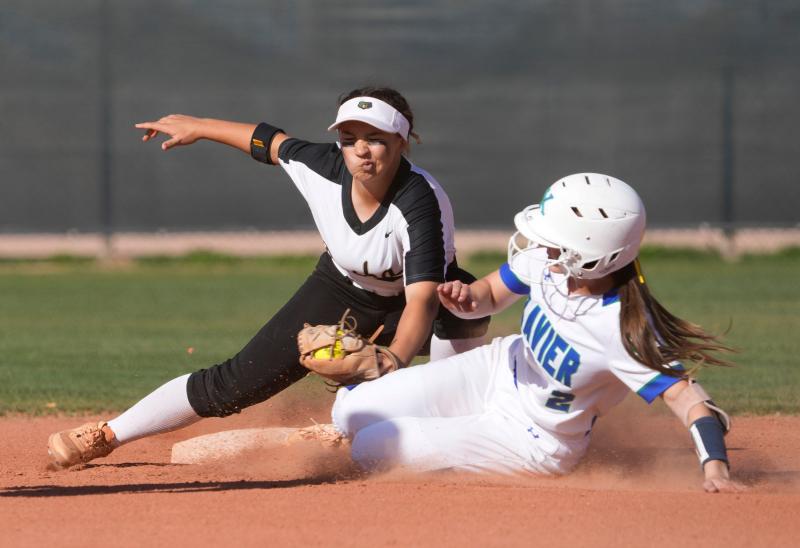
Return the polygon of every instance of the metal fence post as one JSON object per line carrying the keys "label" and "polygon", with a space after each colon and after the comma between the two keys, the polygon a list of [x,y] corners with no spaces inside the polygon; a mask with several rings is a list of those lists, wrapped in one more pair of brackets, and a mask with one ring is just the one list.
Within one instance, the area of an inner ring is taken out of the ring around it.
{"label": "metal fence post", "polygon": [[109,0],[99,0],[99,50],[98,54],[99,68],[98,80],[100,109],[98,134],[99,140],[99,161],[100,193],[99,198],[101,226],[104,242],[104,255],[109,258],[113,253],[114,213],[112,176],[111,139],[111,99],[110,32],[111,20]]}
{"label": "metal fence post", "polygon": [[725,65],[722,70],[722,134],[721,138],[722,146],[721,187],[721,220],[726,249],[723,254],[731,256],[735,254],[734,182],[734,165],[735,155],[733,139],[733,131],[734,115],[733,110],[734,88],[734,68],[730,65]]}

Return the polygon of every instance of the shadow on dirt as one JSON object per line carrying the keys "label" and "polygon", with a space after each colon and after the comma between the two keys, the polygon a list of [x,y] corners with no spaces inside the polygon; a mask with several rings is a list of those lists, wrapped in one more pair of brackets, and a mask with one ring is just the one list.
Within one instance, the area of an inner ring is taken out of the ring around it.
{"label": "shadow on dirt", "polygon": [[135,462],[108,464],[80,464],[69,468],[65,468],[51,462],[50,462],[45,465],[45,469],[52,472],[58,472],[88,470],[92,469],[111,468],[119,469],[145,467],[166,467],[175,466],[175,464],[159,462]]}
{"label": "shadow on dirt", "polygon": [[754,485],[768,484],[782,491],[789,491],[796,490],[800,485],[800,471],[796,470],[774,471],[764,471],[758,470],[746,469],[737,472],[737,478],[746,484],[753,486]]}
{"label": "shadow on dirt", "polygon": [[53,485],[25,486],[10,487],[0,491],[0,497],[28,497],[32,498],[43,497],[64,497],[96,495],[151,493],[179,493],[282,489],[303,486],[330,484],[343,479],[338,475],[328,477],[305,478],[275,481],[231,481],[221,482],[217,481],[199,482],[155,483],[143,483],[112,485],[61,486]]}

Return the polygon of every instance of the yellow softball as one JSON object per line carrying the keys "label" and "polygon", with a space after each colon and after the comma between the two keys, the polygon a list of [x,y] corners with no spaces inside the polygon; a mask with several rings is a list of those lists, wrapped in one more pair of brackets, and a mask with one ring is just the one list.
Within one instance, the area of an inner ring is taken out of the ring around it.
{"label": "yellow softball", "polygon": [[[313,353],[314,358],[319,359],[323,359],[342,358],[346,355],[343,349],[341,340],[340,339],[335,342],[333,349],[333,355],[331,355],[331,347],[329,346],[324,347],[317,350]],[[337,333],[338,337],[342,335],[342,331],[340,329]]]}

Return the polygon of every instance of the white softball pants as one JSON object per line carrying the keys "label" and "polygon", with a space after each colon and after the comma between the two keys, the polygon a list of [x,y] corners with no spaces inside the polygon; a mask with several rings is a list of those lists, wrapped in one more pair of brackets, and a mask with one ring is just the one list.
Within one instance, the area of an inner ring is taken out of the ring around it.
{"label": "white softball pants", "polygon": [[518,401],[507,395],[515,392],[512,375],[506,371],[521,341],[518,335],[494,340],[491,344],[442,360],[397,371],[374,381],[358,385],[352,390],[340,389],[332,411],[333,424],[352,439],[352,458],[365,469],[383,469],[400,466],[422,471],[453,469],[462,471],[510,474],[521,473],[563,473],[567,470],[555,455],[561,444],[542,430],[531,431],[535,426],[524,414]]}

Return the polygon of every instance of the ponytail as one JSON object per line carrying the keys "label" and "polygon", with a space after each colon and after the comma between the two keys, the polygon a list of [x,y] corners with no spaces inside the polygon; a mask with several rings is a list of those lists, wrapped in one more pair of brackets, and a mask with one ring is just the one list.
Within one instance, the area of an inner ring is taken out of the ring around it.
{"label": "ponytail", "polygon": [[673,315],[656,300],[650,292],[640,268],[637,260],[612,274],[618,292],[621,306],[620,323],[623,344],[630,356],[650,368],[667,375],[682,377],[687,372],[669,367],[674,361],[695,363],[694,371],[703,366],[732,366],[730,362],[715,356],[715,352],[733,352],[733,349],[721,343],[717,337],[708,333],[699,326]]}

